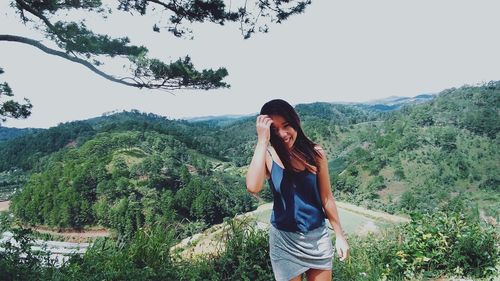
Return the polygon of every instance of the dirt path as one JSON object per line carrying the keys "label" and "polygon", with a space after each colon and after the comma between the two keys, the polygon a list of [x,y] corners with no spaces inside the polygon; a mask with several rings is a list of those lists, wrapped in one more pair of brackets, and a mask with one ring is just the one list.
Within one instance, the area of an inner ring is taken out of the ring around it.
{"label": "dirt path", "polygon": [[[47,227],[39,226],[37,227],[29,227],[34,231],[45,234],[49,234],[66,242],[80,243],[89,242],[94,239],[100,237],[107,237],[111,235],[108,229],[102,228],[93,228],[85,229],[81,231],[77,231],[73,229],[55,229]],[[0,201],[0,211],[5,211],[9,210],[10,205],[10,201]]]}
{"label": "dirt path", "polygon": [[340,208],[372,218],[378,220],[383,220],[388,221],[394,223],[403,223],[411,221],[409,220],[411,219],[405,217],[394,215],[389,214],[381,211],[370,210],[359,206],[354,205],[349,203],[336,201],[336,205]]}
{"label": "dirt path", "polygon": [[0,211],[5,211],[9,210],[10,205],[10,201],[1,201],[0,204]]}
{"label": "dirt path", "polygon": [[77,243],[90,242],[96,238],[101,237],[109,237],[110,233],[109,230],[102,228],[93,228],[87,229],[80,231],[76,231],[72,229],[67,229],[55,230],[45,227],[35,227],[30,229],[40,233],[49,234],[55,237],[60,237],[62,241]]}

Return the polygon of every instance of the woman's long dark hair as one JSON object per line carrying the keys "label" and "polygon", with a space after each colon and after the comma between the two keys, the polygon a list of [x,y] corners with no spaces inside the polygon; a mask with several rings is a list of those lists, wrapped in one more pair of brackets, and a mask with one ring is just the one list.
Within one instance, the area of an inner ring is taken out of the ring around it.
{"label": "woman's long dark hair", "polygon": [[[286,170],[293,171],[297,170],[292,166],[291,161],[292,157],[304,162],[309,165],[316,167],[317,172],[319,169],[317,158],[322,156],[315,148],[316,144],[305,135],[301,127],[299,116],[291,105],[286,101],[279,99],[274,99],[264,104],[260,112],[261,115],[278,115],[284,118],[288,123],[291,126],[297,131],[297,137],[294,143],[292,151],[288,150],[280,137],[272,129],[270,133],[270,140],[271,144],[277,153],[283,164]],[[307,166],[306,164],[306,169],[310,170]]]}

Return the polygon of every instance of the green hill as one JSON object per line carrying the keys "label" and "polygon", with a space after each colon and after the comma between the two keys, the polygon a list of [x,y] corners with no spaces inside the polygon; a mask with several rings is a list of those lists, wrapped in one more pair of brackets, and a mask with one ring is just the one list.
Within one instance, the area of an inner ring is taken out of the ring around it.
{"label": "green hill", "polygon": [[17,218],[32,224],[40,224],[57,227],[81,228],[85,226],[97,224],[115,229],[120,235],[132,235],[140,227],[160,223],[164,224],[179,222],[179,232],[192,232],[221,221],[225,218],[252,209],[252,200],[244,187],[241,177],[213,170],[214,161],[203,155],[190,149],[183,143],[172,136],[154,132],[127,131],[121,132],[98,133],[91,139],[79,146],[68,146],[49,156],[44,160],[39,172],[33,173],[21,192],[12,197],[12,209]]}
{"label": "green hill", "polygon": [[498,136],[500,121],[498,109],[500,105],[500,83],[496,82],[479,87],[465,86],[461,88],[443,91],[433,101],[405,108],[387,115],[383,122],[360,123],[348,127],[334,139],[331,165],[334,170],[332,178],[339,197],[355,203],[392,212],[411,212],[416,210],[430,212],[444,208],[477,207],[498,220],[500,171],[498,164],[500,159]]}
{"label": "green hill", "polygon": [[[160,116],[132,111],[82,121],[66,123],[50,129],[23,136],[0,144],[1,170],[7,171],[20,167],[28,175],[32,174],[23,191],[13,201],[13,207],[19,217],[32,223],[78,227],[97,223],[116,228],[124,227],[110,222],[120,216],[112,212],[138,201],[137,212],[143,214],[134,220],[136,227],[156,220],[157,209],[145,210],[146,197],[172,201],[178,219],[196,220],[201,217],[204,223],[220,222],[223,217],[253,208],[251,203],[240,204],[241,210],[228,206],[233,194],[227,194],[227,201],[212,212],[223,210],[221,215],[201,215],[203,208],[186,202],[203,193],[203,184],[219,182],[229,191],[229,182],[237,183],[239,200],[250,201],[245,192],[241,171],[234,169],[230,174],[226,168],[246,166],[249,162],[255,143],[254,117],[245,117],[229,122],[169,120]],[[446,90],[427,102],[406,106],[397,111],[383,112],[352,105],[323,103],[303,104],[297,106],[306,134],[323,146],[329,156],[331,177],[335,195],[345,201],[394,213],[407,213],[415,211],[431,212],[439,209],[474,208],[498,220],[500,170],[498,163],[498,147],[500,82],[492,82],[485,85],[476,87],[467,86]],[[72,201],[68,206],[57,202]],[[269,198],[268,189],[262,196]]]}
{"label": "green hill", "polygon": [[31,128],[27,128],[23,129],[6,127],[0,126],[0,143],[4,141],[5,141],[17,138],[27,134],[42,130],[42,129]]}

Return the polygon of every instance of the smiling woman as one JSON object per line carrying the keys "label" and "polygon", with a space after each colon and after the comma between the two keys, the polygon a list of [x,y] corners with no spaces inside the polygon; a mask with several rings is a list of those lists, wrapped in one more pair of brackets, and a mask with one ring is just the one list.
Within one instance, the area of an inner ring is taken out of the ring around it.
{"label": "smiling woman", "polygon": [[323,149],[308,138],[302,130],[299,117],[292,106],[286,101],[278,99],[267,102],[262,108],[256,122],[258,141],[246,177],[247,188],[249,192],[256,193],[262,189],[266,177],[273,194],[273,209],[271,217],[271,227],[269,233],[269,247],[271,262],[276,280],[301,280],[303,273],[307,275],[307,280],[332,280],[332,258],[334,254],[330,236],[325,223],[325,218],[330,221],[336,236],[336,247],[340,260],[346,259],[349,255],[349,248],[340,223],[334,197],[331,190],[327,159]]}

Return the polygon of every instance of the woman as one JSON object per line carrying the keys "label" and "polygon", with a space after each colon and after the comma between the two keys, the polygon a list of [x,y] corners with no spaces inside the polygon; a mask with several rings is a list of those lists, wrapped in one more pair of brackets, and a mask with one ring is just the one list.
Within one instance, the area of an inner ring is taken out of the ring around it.
{"label": "woman", "polygon": [[263,105],[256,122],[258,141],[246,177],[247,190],[252,193],[259,193],[267,178],[273,193],[274,201],[269,234],[270,254],[273,270],[276,280],[301,280],[303,272],[307,275],[307,280],[332,280],[332,264],[333,250],[330,235],[325,225],[325,218],[328,219],[336,235],[336,249],[341,262],[349,256],[349,247],[342,230],[334,198],[331,190],[328,169],[328,164],[325,153],[321,148],[305,136],[300,124],[300,119],[292,106],[283,100],[272,100]]}

